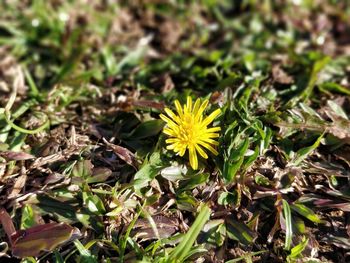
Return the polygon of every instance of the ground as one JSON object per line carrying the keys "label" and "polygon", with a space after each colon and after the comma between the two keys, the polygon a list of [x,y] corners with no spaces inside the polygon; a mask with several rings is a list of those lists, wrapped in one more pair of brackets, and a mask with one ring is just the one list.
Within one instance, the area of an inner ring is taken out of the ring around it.
{"label": "ground", "polygon": [[[246,0],[158,1],[46,0],[2,0],[0,7],[0,261],[15,262],[350,262],[350,183],[350,7],[347,1],[325,0],[262,1]],[[203,118],[220,109],[220,113],[205,129],[220,127],[213,151],[206,150],[207,160],[198,154],[198,167],[189,158],[188,149],[183,156],[167,147],[169,136],[164,128],[170,126],[159,116],[166,113],[165,107],[176,113],[175,100],[184,106],[188,97],[208,102]]]}

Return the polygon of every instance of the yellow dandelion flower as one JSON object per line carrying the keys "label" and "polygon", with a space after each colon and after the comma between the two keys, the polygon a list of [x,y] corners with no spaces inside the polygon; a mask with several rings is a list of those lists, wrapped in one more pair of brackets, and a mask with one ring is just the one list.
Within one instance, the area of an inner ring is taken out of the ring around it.
{"label": "yellow dandelion flower", "polygon": [[163,130],[164,133],[170,137],[165,141],[168,144],[167,149],[172,150],[182,156],[183,156],[188,148],[190,164],[193,170],[198,169],[198,162],[197,153],[207,160],[208,156],[203,148],[207,149],[215,155],[219,154],[213,146],[217,146],[218,142],[213,139],[219,137],[218,131],[220,131],[220,127],[214,127],[208,128],[208,126],[221,112],[219,108],[210,114],[210,115],[203,119],[203,114],[208,104],[208,100],[206,100],[201,103],[198,98],[193,105],[191,97],[187,97],[187,102],[182,109],[180,102],[176,99],[175,104],[177,115],[169,108],[165,108],[165,112],[170,117],[160,114],[160,118],[166,122],[167,124]]}

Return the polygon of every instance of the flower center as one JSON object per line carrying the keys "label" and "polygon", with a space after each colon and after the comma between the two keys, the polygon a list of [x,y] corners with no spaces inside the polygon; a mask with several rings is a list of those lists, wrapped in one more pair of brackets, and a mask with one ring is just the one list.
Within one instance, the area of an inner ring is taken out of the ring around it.
{"label": "flower center", "polygon": [[194,146],[197,142],[200,132],[199,126],[198,123],[195,122],[194,116],[193,116],[189,114],[185,114],[182,124],[180,128],[181,132],[181,141],[189,146]]}

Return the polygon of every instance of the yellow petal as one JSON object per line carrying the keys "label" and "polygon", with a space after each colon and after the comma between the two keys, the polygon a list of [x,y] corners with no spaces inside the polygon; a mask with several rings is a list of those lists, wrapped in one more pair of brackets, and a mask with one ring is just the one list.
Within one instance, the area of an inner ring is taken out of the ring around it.
{"label": "yellow petal", "polygon": [[180,103],[178,100],[175,100],[175,106],[178,113],[180,117],[181,119],[183,115],[183,111]]}
{"label": "yellow petal", "polygon": [[209,134],[204,134],[200,137],[204,139],[207,138],[218,138],[220,135],[217,133],[207,133]]}
{"label": "yellow petal", "polygon": [[162,120],[166,122],[168,127],[173,130],[177,132],[178,132],[179,128],[179,125],[178,125],[166,116],[164,114],[160,114],[159,116]]}
{"label": "yellow petal", "polygon": [[164,115],[162,114],[159,115],[161,119],[167,123],[168,125],[177,126],[173,121]]}
{"label": "yellow petal", "polygon": [[197,144],[195,144],[195,147],[199,154],[205,159],[209,158],[208,157],[208,156],[202,148]]}
{"label": "yellow petal", "polygon": [[179,151],[179,155],[182,157],[185,153],[186,151],[186,147],[184,147]]}
{"label": "yellow petal", "polygon": [[189,150],[189,154],[190,164],[193,170],[197,170],[198,168],[198,161],[196,151],[194,147],[190,147]]}
{"label": "yellow petal", "polygon": [[216,145],[216,146],[220,144],[216,141],[212,139],[208,138],[204,138],[199,141],[201,141],[211,144]]}
{"label": "yellow petal", "polygon": [[202,125],[204,127],[205,127],[213,121],[221,112],[221,111],[222,110],[218,109],[213,112],[207,117],[203,120]]}
{"label": "yellow petal", "polygon": [[174,144],[169,144],[171,145],[167,145],[166,149],[171,150],[172,150],[176,147],[175,146]]}
{"label": "yellow petal", "polygon": [[175,131],[167,127],[166,126],[163,130],[163,132],[167,135],[171,136],[176,137],[177,135]]}
{"label": "yellow petal", "polygon": [[220,144],[215,140],[219,135],[220,127],[216,127],[206,128],[220,113],[220,109],[218,109],[213,112],[207,117],[203,115],[209,101],[205,99],[202,103],[200,99],[198,99],[193,103],[192,97],[188,96],[186,100],[186,104],[182,106],[178,100],[175,100],[175,104],[176,112],[166,107],[164,110],[166,114],[160,114],[160,118],[166,122],[167,124],[163,130],[164,133],[169,136],[166,140],[167,145],[167,149],[174,151],[178,155],[183,156],[186,152],[188,148],[189,152],[189,159],[190,165],[194,170],[198,170],[198,155],[206,159],[208,158],[208,150],[217,156],[218,152],[214,147]]}
{"label": "yellow petal", "polygon": [[196,120],[199,120],[202,116],[203,113],[207,106],[209,102],[208,100],[205,100],[201,105],[195,117]]}
{"label": "yellow petal", "polygon": [[170,144],[171,143],[178,143],[179,141],[179,139],[177,138],[170,138],[166,140],[166,143]]}
{"label": "yellow petal", "polygon": [[221,128],[219,127],[214,127],[206,129],[206,131],[204,132],[209,133],[213,133],[221,130]]}
{"label": "yellow petal", "polygon": [[190,113],[192,112],[192,99],[189,95],[187,98],[187,105],[186,103],[187,112]]}
{"label": "yellow petal", "polygon": [[197,113],[200,107],[200,99],[197,99],[194,105],[192,114],[195,116]]}
{"label": "yellow petal", "polygon": [[164,109],[168,116],[174,120],[175,122],[179,124],[180,122],[180,118],[176,115],[175,114],[175,113],[168,108],[166,108]]}
{"label": "yellow petal", "polygon": [[215,155],[218,155],[218,152],[209,144],[205,142],[201,141],[199,141],[198,144],[199,144],[206,148]]}

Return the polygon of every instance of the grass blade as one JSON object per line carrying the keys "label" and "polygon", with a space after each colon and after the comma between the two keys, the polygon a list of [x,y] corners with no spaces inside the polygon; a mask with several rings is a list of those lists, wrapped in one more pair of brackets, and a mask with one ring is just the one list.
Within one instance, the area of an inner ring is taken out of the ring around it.
{"label": "grass blade", "polygon": [[180,243],[177,246],[170,254],[168,263],[169,262],[182,262],[182,261],[187,255],[200,232],[203,228],[204,224],[206,223],[210,216],[211,211],[209,207],[207,205],[203,205],[200,212],[197,217],[195,221]]}
{"label": "grass blade", "polygon": [[292,225],[291,210],[289,205],[287,201],[283,200],[282,199],[283,207],[283,215],[285,220],[286,226],[286,230],[285,245],[284,249],[288,250],[290,249],[292,238],[293,233],[292,229]]}

